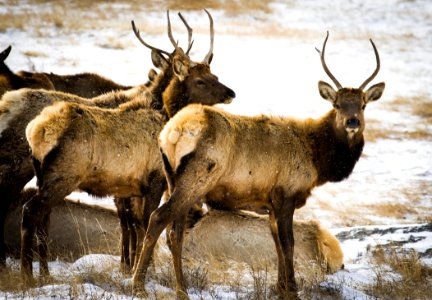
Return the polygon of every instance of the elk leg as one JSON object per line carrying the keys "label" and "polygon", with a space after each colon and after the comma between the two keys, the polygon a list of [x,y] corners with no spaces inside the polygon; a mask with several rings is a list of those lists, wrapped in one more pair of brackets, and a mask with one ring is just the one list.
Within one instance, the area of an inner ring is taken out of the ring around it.
{"label": "elk leg", "polygon": [[48,207],[44,214],[45,214],[41,221],[41,224],[37,228],[36,234],[38,238],[38,250],[40,265],[40,275],[43,277],[49,275],[48,262],[48,231],[50,220],[51,209]]}
{"label": "elk leg", "polygon": [[[21,273],[24,280],[25,281],[32,277],[32,260],[33,262],[32,246],[34,233],[38,228],[38,234],[43,232],[40,242],[45,243],[43,247],[47,248],[46,239],[48,236],[47,228],[51,208],[61,201],[77,187],[78,183],[78,176],[69,176],[66,178],[60,175],[64,173],[55,170],[56,166],[54,164],[46,166],[42,172],[39,165],[35,165],[35,170],[38,177],[38,182],[40,185],[38,192],[23,206],[23,213],[21,227]],[[40,248],[42,251],[42,259],[46,254],[44,248]],[[47,273],[43,275],[48,275],[48,267],[43,272]],[[41,226],[39,231],[39,226]]]}
{"label": "elk leg", "polygon": [[171,244],[171,252],[172,252],[174,268],[176,277],[177,291],[177,298],[180,299],[187,298],[187,289],[186,284],[182,270],[182,248],[184,237],[184,232],[186,221],[186,215],[182,215],[182,216],[175,220],[173,223],[170,234]]}
{"label": "elk leg", "polygon": [[115,197],[114,202],[117,209],[117,214],[120,220],[120,225],[122,233],[121,242],[121,269],[123,272],[127,272],[130,265],[129,255],[130,235],[130,229],[128,225],[127,218],[127,207],[126,202],[130,200],[129,198],[119,198]]}
{"label": "elk leg", "polygon": [[286,288],[285,286],[280,286],[284,282],[283,278],[283,274],[285,274],[284,263],[284,258],[279,238],[279,236],[274,209],[271,209],[270,212],[269,217],[271,233],[274,241],[278,259],[278,280],[277,289],[278,293],[282,293]]}
{"label": "elk leg", "polygon": [[170,201],[168,201],[152,213],[150,218],[149,223],[145,237],[142,250],[132,278],[132,285],[135,290],[140,284],[140,280],[145,278],[146,274],[154,248],[159,237],[162,232],[170,222],[172,222],[174,218],[171,207],[172,206]]}
{"label": "elk leg", "polygon": [[0,268],[5,266],[6,260],[6,248],[4,236],[4,228],[7,215],[12,206],[24,204],[21,196],[21,192],[27,182],[31,180],[34,175],[34,173],[30,162],[25,159],[23,160],[15,161],[8,163],[6,168],[4,164],[0,164],[0,193],[1,197],[0,202]]}
{"label": "elk leg", "polygon": [[35,232],[38,221],[39,214],[35,214],[36,210],[34,207],[40,202],[38,198],[40,194],[36,193],[23,207],[21,227],[21,273],[25,284],[33,283],[33,270],[32,265],[33,257],[33,253],[32,249],[34,232]]}
{"label": "elk leg", "polygon": [[[161,201],[162,196],[166,187],[166,181],[164,175],[163,175],[156,171],[150,173],[148,181],[149,182],[149,186],[145,193],[143,209],[142,214],[142,218],[141,222],[135,219],[137,238],[136,246],[142,246],[143,240],[149,225],[150,216],[158,207]],[[138,260],[137,258],[134,267],[134,271],[136,266]],[[135,254],[135,258],[138,256]]]}
{"label": "elk leg", "polygon": [[4,234],[4,230],[7,213],[9,210],[9,201],[5,201],[4,197],[3,196],[0,202],[0,268],[5,267],[6,265],[6,247]]}

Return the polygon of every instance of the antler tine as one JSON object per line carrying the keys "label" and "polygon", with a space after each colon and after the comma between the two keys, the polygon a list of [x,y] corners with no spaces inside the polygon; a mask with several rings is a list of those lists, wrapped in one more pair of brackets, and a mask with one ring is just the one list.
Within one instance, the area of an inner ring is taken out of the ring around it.
{"label": "antler tine", "polygon": [[204,60],[204,62],[209,63],[213,54],[214,35],[213,20],[211,14],[205,9],[204,9],[208,16],[210,21],[210,47],[209,51],[205,57]]}
{"label": "antler tine", "polygon": [[323,68],[326,73],[331,79],[337,87],[338,89],[342,89],[343,88],[342,86],[337,80],[327,67],[324,56],[325,56],[325,49],[326,45],[329,35],[329,31],[327,31],[327,35],[323,44],[323,46],[322,53],[319,49],[315,48],[316,50],[320,55],[321,60]]}
{"label": "antler tine", "polygon": [[367,85],[367,84],[373,80],[378,73],[380,69],[380,60],[378,51],[372,39],[370,39],[370,41],[373,47],[376,58],[377,67],[376,68],[372,75],[367,79],[366,80],[362,85],[360,85],[359,89],[364,89]]}
{"label": "antler tine", "polygon": [[188,31],[188,47],[186,53],[188,55],[190,50],[191,50],[193,43],[192,37],[193,31],[193,30],[188,24],[181,13],[179,12],[178,14],[180,18],[186,27]]}
{"label": "antler tine", "polygon": [[133,19],[131,22],[133,31],[136,36],[141,43],[148,48],[152,50],[154,50],[158,52],[163,53],[169,56],[170,57],[172,57],[172,54],[168,52],[157,48],[150,45],[143,40],[140,34],[140,32],[136,27]]}
{"label": "antler tine", "polygon": [[178,44],[176,42],[172,34],[171,25],[169,14],[169,10],[167,10],[167,14],[168,30],[168,36],[171,42],[175,48],[176,49],[178,48]]}

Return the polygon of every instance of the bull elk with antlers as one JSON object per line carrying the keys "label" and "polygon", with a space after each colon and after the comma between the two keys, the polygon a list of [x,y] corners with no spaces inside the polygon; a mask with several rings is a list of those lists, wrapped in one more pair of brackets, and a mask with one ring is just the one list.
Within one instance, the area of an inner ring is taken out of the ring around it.
{"label": "bull elk with antlers", "polygon": [[[39,186],[38,193],[24,205],[21,232],[21,270],[24,280],[32,282],[33,240],[34,233],[38,236],[40,244],[38,248],[42,275],[49,274],[47,263],[47,245],[46,240],[51,208],[74,190],[82,190],[96,196],[112,195],[119,198],[134,197],[145,197],[144,211],[146,219],[153,210],[157,208],[166,185],[157,138],[166,120],[184,106],[193,103],[207,104],[228,103],[235,97],[235,93],[219,81],[211,72],[209,64],[213,54],[213,22],[210,14],[206,11],[210,19],[211,31],[211,44],[210,49],[203,62],[193,62],[177,44],[172,36],[168,13],[168,34],[175,50],[171,53],[149,46],[141,37],[139,32],[132,23],[135,34],[145,46],[168,57],[167,68],[159,73],[147,92],[134,96],[130,94],[130,101],[114,109],[106,109],[67,102],[60,102],[44,109],[27,127],[26,136],[32,150],[33,162]],[[148,102],[152,102],[160,97],[164,102],[164,111],[160,112],[154,109],[149,109]],[[170,79],[167,85],[163,86],[167,75]]]}
{"label": "bull elk with antlers", "polygon": [[[166,124],[159,137],[165,171],[171,195],[169,200],[156,210],[151,216],[144,243],[143,251],[138,264],[145,274],[156,242],[163,229],[173,221],[173,234],[172,245],[178,297],[186,296],[187,290],[182,271],[181,257],[185,217],[192,205],[206,198],[223,203],[224,207],[236,208],[244,206],[266,208],[270,213],[270,225],[278,257],[278,272],[277,291],[283,297],[296,296],[296,285],[294,276],[293,259],[294,240],[293,235],[293,216],[295,209],[303,206],[310,195],[312,189],[327,182],[341,181],[350,175],[362,152],[364,143],[363,132],[365,127],[364,110],[367,104],[380,98],[384,89],[384,83],[377,84],[364,91],[365,86],[378,74],[380,66],[378,51],[371,39],[377,62],[377,67],[373,74],[358,88],[343,88],[327,68],[324,57],[327,35],[320,56],[323,67],[339,90],[334,90],[330,85],[322,81],[318,84],[320,95],[333,105],[333,109],[318,119],[297,120],[285,117],[255,116],[237,116],[216,108],[199,105],[188,106],[178,113]],[[140,274],[134,273],[133,284],[139,284]]]}

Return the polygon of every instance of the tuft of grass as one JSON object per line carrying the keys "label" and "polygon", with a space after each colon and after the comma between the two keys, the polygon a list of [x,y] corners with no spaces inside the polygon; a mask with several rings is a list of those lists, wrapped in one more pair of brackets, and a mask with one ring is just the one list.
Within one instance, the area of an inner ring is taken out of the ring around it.
{"label": "tuft of grass", "polygon": [[432,283],[432,268],[422,263],[417,252],[413,249],[407,250],[391,247],[389,248],[379,244],[372,252],[371,262],[375,266],[374,270],[376,278],[375,283],[367,288],[373,295],[379,298],[390,299],[432,299],[432,291],[430,287]]}

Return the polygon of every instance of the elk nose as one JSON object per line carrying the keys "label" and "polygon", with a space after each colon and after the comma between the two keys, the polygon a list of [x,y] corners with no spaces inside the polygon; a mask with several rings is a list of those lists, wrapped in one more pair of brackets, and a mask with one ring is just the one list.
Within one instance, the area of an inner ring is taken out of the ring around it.
{"label": "elk nose", "polygon": [[235,98],[236,95],[234,91],[228,88],[227,95],[229,98]]}
{"label": "elk nose", "polygon": [[346,125],[349,128],[358,128],[360,125],[360,121],[356,118],[351,118],[347,120]]}

